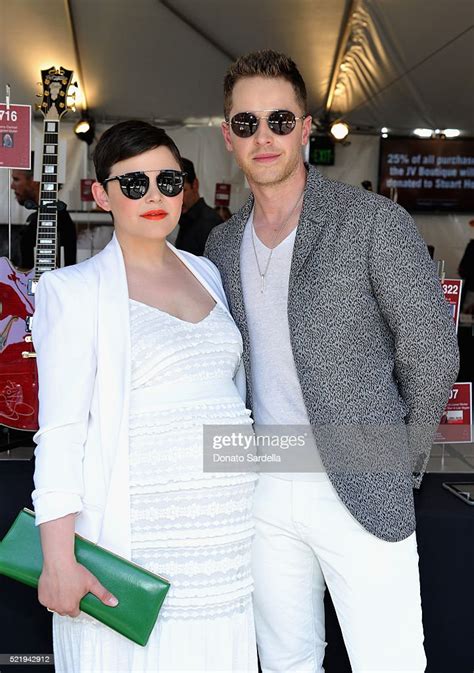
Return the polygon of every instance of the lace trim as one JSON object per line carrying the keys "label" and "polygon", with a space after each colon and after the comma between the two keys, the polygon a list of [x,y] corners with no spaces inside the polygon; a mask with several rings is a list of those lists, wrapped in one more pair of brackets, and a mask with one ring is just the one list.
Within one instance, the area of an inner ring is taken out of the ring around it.
{"label": "lace trim", "polygon": [[249,552],[252,539],[251,535],[240,540],[234,541],[224,544],[200,547],[178,548],[165,547],[161,550],[157,558],[156,548],[142,547],[138,544],[132,542],[132,552],[133,558],[139,558],[146,567],[158,559],[160,560],[165,559],[169,562],[181,561],[184,565],[189,561],[200,563],[204,563],[217,561],[222,558],[232,557],[240,557]]}
{"label": "lace trim", "polygon": [[[220,516],[223,523],[232,520],[239,521],[247,517],[250,510],[250,496],[252,491],[246,487],[238,497],[230,495],[226,502],[222,499],[215,501],[195,499],[192,508],[188,507],[192,500],[190,499],[186,502],[176,502],[170,503],[160,502],[160,507],[146,511],[141,513],[141,516],[134,519],[136,522],[141,521],[152,522],[159,521],[165,523],[166,519],[176,521],[184,519],[192,525],[192,521],[201,517],[201,522],[214,525],[213,519]],[[151,498],[144,496],[140,499],[145,503]],[[135,495],[135,506],[139,503],[140,497]]]}
{"label": "lace trim", "polygon": [[225,605],[240,598],[244,597],[250,594],[253,589],[253,580],[249,577],[235,582],[231,585],[230,583],[212,587],[215,591],[211,591],[209,583],[206,587],[197,588],[192,586],[172,586],[167,597],[167,607],[177,607],[181,608],[215,606]]}
{"label": "lace trim", "polygon": [[[245,566],[242,570],[242,566],[235,568],[229,564],[227,569],[223,573],[215,572],[210,568],[201,569],[202,572],[200,576],[190,574],[190,578],[185,578],[183,574],[173,573],[171,567],[167,566],[165,571],[163,570],[163,566],[157,563],[154,571],[153,566],[149,569],[153,572],[165,572],[171,577],[173,587],[173,591],[171,595],[184,599],[210,596],[214,597],[221,596],[224,601],[226,593],[235,593],[240,587],[240,590],[245,589],[253,585],[249,571]],[[196,569],[191,567],[190,572],[195,573]]]}
{"label": "lace trim", "polygon": [[133,531],[133,543],[136,548],[143,547],[157,549],[172,547],[204,546],[216,544],[224,544],[239,541],[254,535],[254,526],[253,522],[246,522],[240,526],[234,526],[226,528],[222,526],[217,527],[213,530],[208,529],[190,530],[189,528],[183,536],[183,530],[159,531],[159,539],[156,531],[152,531],[147,534],[135,529]]}
{"label": "lace trim", "polygon": [[[226,424],[230,423],[235,425],[248,424],[251,413],[244,405],[238,397],[229,399],[228,403],[222,398],[208,398],[204,401],[190,400],[182,403],[178,406],[174,405],[168,408],[160,406],[159,411],[145,411],[134,408],[133,401],[130,409],[129,424],[130,430],[139,430],[143,427],[152,427],[154,433],[162,433],[167,429],[175,431],[177,427],[189,430],[198,427],[202,432],[202,425],[206,423],[211,424]],[[219,418],[223,419],[216,423],[212,423]]]}
{"label": "lace trim", "polygon": [[[195,492],[202,491],[206,489],[213,489],[217,487],[216,482],[223,483],[230,486],[243,484],[249,482],[253,483],[258,479],[258,475],[251,473],[215,473],[217,474],[199,475],[179,475],[173,481],[165,479],[160,483],[156,481],[144,481],[145,477],[140,478],[135,476],[135,483],[131,487],[131,493],[132,497],[142,495],[146,495],[177,492]],[[153,479],[158,478],[154,475]]]}
{"label": "lace trim", "polygon": [[248,611],[252,610],[252,605],[251,596],[240,598],[225,605],[219,606],[208,606],[206,609],[193,607],[187,608],[177,608],[164,606],[160,615],[160,619],[167,620],[181,620],[210,619],[224,617],[230,617]]}

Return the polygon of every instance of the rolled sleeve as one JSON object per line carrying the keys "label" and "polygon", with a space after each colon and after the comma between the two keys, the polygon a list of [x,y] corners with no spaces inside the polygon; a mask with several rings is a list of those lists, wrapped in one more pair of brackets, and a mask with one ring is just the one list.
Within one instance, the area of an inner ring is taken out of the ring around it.
{"label": "rolled sleeve", "polygon": [[32,496],[35,513],[35,520],[36,526],[49,521],[63,517],[70,514],[79,514],[82,510],[82,500],[80,495],[76,495],[66,492],[63,493],[59,491],[49,492],[42,490],[34,490]]}

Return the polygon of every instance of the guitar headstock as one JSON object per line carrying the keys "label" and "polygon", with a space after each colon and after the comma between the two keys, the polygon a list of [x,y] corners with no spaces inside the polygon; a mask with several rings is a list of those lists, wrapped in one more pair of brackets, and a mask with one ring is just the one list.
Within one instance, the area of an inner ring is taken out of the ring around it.
{"label": "guitar headstock", "polygon": [[57,69],[54,66],[41,71],[41,76],[42,94],[38,97],[42,97],[42,102],[35,107],[42,112],[45,118],[51,119],[55,118],[60,119],[72,106],[68,106],[68,97],[70,97],[69,88],[76,85],[71,85],[73,71],[61,67]]}

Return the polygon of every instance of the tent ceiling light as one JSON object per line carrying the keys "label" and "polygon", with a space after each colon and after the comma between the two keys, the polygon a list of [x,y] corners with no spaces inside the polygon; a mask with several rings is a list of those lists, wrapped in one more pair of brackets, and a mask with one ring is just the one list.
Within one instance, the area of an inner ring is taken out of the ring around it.
{"label": "tent ceiling light", "polygon": [[76,134],[83,133],[87,133],[90,129],[90,122],[87,120],[80,120],[76,125],[74,129],[74,130]]}
{"label": "tent ceiling light", "polygon": [[344,140],[347,136],[349,132],[349,126],[344,122],[338,122],[331,125],[330,131],[333,136],[336,140]]}
{"label": "tent ceiling light", "polygon": [[434,137],[443,138],[454,138],[459,136],[461,132],[459,129],[435,129],[417,128],[412,132],[416,135],[422,138],[430,138]]}
{"label": "tent ceiling light", "polygon": [[416,135],[421,138],[431,138],[433,134],[433,130],[432,129],[422,128],[417,128],[412,132]]}
{"label": "tent ceiling light", "polygon": [[444,134],[446,138],[454,138],[459,136],[461,132],[459,129],[454,129],[448,128],[443,130],[443,134]]}
{"label": "tent ceiling light", "polygon": [[381,133],[383,134],[387,134],[388,132],[388,128],[386,127],[382,127],[381,129]]}
{"label": "tent ceiling light", "polygon": [[78,139],[83,141],[90,145],[94,141],[95,133],[95,121],[90,117],[85,114],[76,124],[74,128],[74,131]]}

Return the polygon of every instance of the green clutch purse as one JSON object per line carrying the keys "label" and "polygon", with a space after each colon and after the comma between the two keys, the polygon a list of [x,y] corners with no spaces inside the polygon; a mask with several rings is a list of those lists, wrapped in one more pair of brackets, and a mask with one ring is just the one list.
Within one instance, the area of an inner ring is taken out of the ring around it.
{"label": "green clutch purse", "polygon": [[[80,603],[81,610],[139,645],[146,645],[170,586],[167,580],[75,534],[75,555],[77,560],[96,576],[101,583],[120,601],[117,607],[110,607],[103,604],[100,600],[90,593],[84,596]],[[35,524],[35,513],[24,508],[18,515],[0,545],[0,573],[30,586],[37,587],[43,564],[43,558],[39,531]]]}

